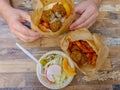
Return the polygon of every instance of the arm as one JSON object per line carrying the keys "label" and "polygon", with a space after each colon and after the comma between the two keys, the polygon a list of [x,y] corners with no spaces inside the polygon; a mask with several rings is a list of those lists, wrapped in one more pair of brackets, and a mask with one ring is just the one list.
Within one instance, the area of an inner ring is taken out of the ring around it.
{"label": "arm", "polygon": [[[8,13],[9,10],[7,10],[12,8],[10,4],[10,1],[8,0],[0,0],[0,11],[1,17],[2,15],[4,19],[5,18],[7,13]],[[4,7],[4,8],[3,9],[3,7]]]}
{"label": "arm", "polygon": [[[6,9],[6,8],[11,8],[10,1],[9,0],[0,0],[0,13],[3,12],[3,9]],[[3,8],[4,7],[4,8]],[[2,11],[1,11],[2,10]]]}
{"label": "arm", "polygon": [[82,0],[82,2],[75,8],[75,12],[81,16],[70,26],[71,31],[72,30],[74,30],[80,28],[88,28],[92,26],[96,21],[97,18],[99,14],[99,8],[102,0]]}
{"label": "arm", "polygon": [[0,13],[2,16],[6,21],[9,27],[11,32],[21,40],[25,42],[31,42],[41,37],[40,33],[36,32],[35,32],[32,30],[31,30],[25,26],[24,27],[23,22],[30,22],[30,17],[29,13],[26,12],[18,9],[13,8],[10,4],[10,1],[8,0],[0,0]]}

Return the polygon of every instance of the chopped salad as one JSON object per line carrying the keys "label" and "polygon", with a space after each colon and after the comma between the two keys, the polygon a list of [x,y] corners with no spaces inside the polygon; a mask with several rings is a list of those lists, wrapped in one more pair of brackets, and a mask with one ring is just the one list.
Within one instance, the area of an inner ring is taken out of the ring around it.
{"label": "chopped salad", "polygon": [[47,75],[45,77],[50,83],[55,84],[61,84],[65,82],[70,76],[74,76],[76,73],[74,69],[74,68],[71,67],[69,63],[67,58],[62,56],[62,55],[55,54],[52,54],[48,55],[40,60],[40,64],[41,63],[43,68],[43,72]]}

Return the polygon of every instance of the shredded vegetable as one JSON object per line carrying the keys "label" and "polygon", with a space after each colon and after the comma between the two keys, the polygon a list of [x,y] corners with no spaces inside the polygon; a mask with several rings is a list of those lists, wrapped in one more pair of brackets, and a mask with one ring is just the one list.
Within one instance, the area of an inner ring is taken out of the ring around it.
{"label": "shredded vegetable", "polygon": [[46,72],[48,67],[52,65],[60,65],[62,67],[62,71],[61,75],[57,76],[58,75],[53,75],[53,76],[55,80],[54,84],[55,83],[56,84],[60,84],[64,83],[64,82],[68,77],[68,76],[63,69],[62,65],[63,63],[63,61],[65,57],[62,56],[57,54],[53,54],[49,55],[40,60],[40,62],[43,66],[43,67],[44,72]]}

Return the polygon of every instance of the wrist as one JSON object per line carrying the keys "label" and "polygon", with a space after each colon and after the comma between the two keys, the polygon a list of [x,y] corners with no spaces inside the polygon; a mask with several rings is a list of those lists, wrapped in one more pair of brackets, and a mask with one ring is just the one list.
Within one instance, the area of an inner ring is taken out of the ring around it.
{"label": "wrist", "polygon": [[0,3],[0,15],[5,19],[7,18],[5,17],[11,16],[8,14],[12,11],[10,10],[14,8],[10,5],[9,0],[1,0]]}
{"label": "wrist", "polygon": [[12,7],[5,7],[5,8],[1,10],[1,15],[5,20],[7,23],[9,18],[10,20],[11,14],[11,13],[13,9]]}

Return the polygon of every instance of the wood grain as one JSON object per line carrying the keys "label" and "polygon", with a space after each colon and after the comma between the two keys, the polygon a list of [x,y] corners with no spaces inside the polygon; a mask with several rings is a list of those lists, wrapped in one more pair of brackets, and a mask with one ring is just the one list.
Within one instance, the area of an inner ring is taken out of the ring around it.
{"label": "wood grain", "polygon": [[[41,84],[39,82],[36,75],[36,66],[34,62],[19,49],[18,48],[15,44],[17,42],[19,43],[29,51],[38,59],[45,53],[52,50],[61,50],[59,46],[59,42],[61,38],[62,37],[50,38],[44,37],[37,40],[31,43],[25,43],[19,40],[13,35],[11,33],[5,21],[1,18],[0,19],[0,90],[50,90],[46,88]],[[91,32],[99,34],[104,40],[109,47],[110,51],[107,64],[105,62],[102,68],[102,70],[119,71],[120,71],[120,41],[119,43],[120,37],[120,0],[103,0],[103,1],[100,8],[100,13],[98,18],[96,22],[90,29]],[[61,90],[120,90],[119,85],[120,87],[120,80],[116,80],[96,81],[98,80],[87,82],[82,79],[84,75],[80,72],[77,69],[77,73],[78,73],[70,84],[70,85],[63,89]],[[26,10],[32,10],[32,8],[30,9],[24,6],[24,4],[19,4],[24,2],[23,1],[25,0],[13,0],[13,4],[16,8],[20,8]],[[116,42],[111,41],[111,43],[107,43],[108,38],[112,40],[117,39],[118,41],[119,42],[115,41]],[[36,1],[34,0],[33,0],[34,4],[32,5],[34,6]]]}

